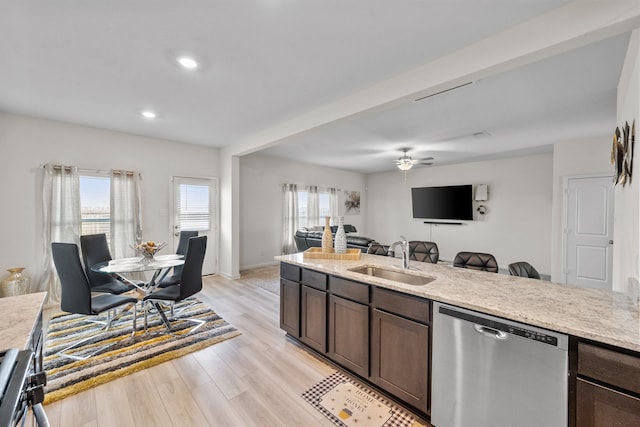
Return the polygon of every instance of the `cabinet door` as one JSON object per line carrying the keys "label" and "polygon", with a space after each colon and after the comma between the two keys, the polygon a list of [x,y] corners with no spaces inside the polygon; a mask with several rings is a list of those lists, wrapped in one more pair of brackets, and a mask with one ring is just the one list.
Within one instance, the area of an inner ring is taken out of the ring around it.
{"label": "cabinet door", "polygon": [[576,425],[580,427],[635,427],[640,426],[640,399],[602,386],[597,385],[585,380],[577,379],[576,400]]}
{"label": "cabinet door", "polygon": [[300,334],[300,284],[286,279],[280,279],[280,327],[285,331],[294,337],[298,338]]}
{"label": "cabinet door", "polygon": [[359,375],[367,377],[369,373],[369,306],[354,302],[332,295],[329,299],[329,357],[339,364]]}
{"label": "cabinet door", "polygon": [[429,340],[429,326],[375,309],[373,315],[371,345],[371,381],[380,387],[418,409],[426,413],[428,409],[429,369],[428,362]]}
{"label": "cabinet door", "polygon": [[301,323],[300,340],[312,348],[325,354],[327,350],[327,295],[325,291],[321,291],[304,285],[301,288]]}

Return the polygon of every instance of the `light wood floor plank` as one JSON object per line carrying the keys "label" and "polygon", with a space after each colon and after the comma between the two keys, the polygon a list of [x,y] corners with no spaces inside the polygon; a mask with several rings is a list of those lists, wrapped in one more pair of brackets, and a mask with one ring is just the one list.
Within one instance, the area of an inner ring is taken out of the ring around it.
{"label": "light wood floor plank", "polygon": [[[52,427],[141,427],[156,426],[169,427],[199,426],[233,427],[244,426],[269,427],[330,427],[334,424],[300,397],[302,393],[332,373],[335,368],[319,359],[286,336],[279,326],[279,297],[259,286],[261,281],[267,281],[272,290],[278,285],[278,266],[261,268],[257,274],[247,270],[247,279],[230,280],[216,276],[204,277],[203,291],[197,296],[242,333],[242,335],[177,359],[141,371],[49,405],[45,408]],[[415,426],[424,426],[429,424],[419,423]]]}

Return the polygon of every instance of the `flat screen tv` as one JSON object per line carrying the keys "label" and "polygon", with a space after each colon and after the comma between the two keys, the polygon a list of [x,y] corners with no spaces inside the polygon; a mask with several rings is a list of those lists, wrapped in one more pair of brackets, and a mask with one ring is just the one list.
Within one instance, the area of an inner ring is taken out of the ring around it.
{"label": "flat screen tv", "polygon": [[423,219],[454,220],[473,220],[472,192],[472,185],[458,185],[456,186],[424,187],[416,187],[412,188],[412,199],[413,217]]}

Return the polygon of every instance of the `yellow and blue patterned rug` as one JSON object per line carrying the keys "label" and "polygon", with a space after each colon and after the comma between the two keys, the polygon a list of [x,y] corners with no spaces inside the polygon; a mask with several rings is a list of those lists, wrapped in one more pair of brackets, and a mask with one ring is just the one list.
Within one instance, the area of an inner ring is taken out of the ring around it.
{"label": "yellow and blue patterned rug", "polygon": [[[97,317],[63,313],[51,317],[44,349],[44,368],[47,374],[45,405],[96,386],[198,350],[240,335],[238,331],[202,302],[192,297],[175,305],[176,316],[171,322],[175,333],[169,334],[157,314],[149,316],[148,332],[143,331],[143,319],[140,313],[136,332],[132,337],[132,312],[126,313],[114,323],[107,333],[98,333],[104,326],[91,321]],[[84,360],[76,360],[56,355],[57,352],[74,343],[92,335],[96,336],[79,347],[65,353],[77,356],[93,355]],[[205,324],[192,333],[188,333],[194,324],[185,319],[194,318],[205,320]]]}

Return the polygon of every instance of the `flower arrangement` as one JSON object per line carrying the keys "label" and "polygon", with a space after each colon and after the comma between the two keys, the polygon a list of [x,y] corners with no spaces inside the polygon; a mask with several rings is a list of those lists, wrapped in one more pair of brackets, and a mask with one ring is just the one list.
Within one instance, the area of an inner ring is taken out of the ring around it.
{"label": "flower arrangement", "polygon": [[147,241],[142,243],[135,246],[136,251],[140,253],[146,258],[152,258],[160,250],[168,244],[164,242]]}

